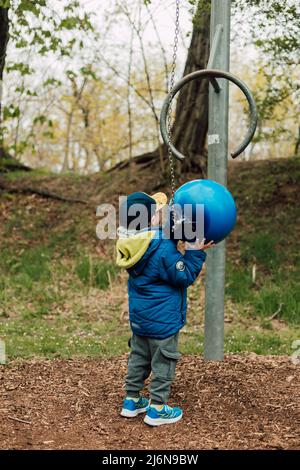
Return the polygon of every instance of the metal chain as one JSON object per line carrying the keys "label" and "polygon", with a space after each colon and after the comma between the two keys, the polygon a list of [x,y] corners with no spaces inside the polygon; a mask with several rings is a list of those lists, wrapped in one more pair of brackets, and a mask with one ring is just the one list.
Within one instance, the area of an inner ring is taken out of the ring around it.
{"label": "metal chain", "polygon": [[[170,95],[168,115],[167,118],[167,123],[168,145],[168,157],[169,161],[171,182],[172,202],[171,206],[173,207],[174,195],[176,187],[175,179],[175,175],[174,160],[171,148],[172,126],[172,96]],[[171,70],[170,77],[169,89],[169,93],[171,93],[174,87],[175,79],[175,75],[177,55],[179,34],[179,14],[180,10],[179,8],[180,4],[180,0],[176,0],[176,7],[175,30],[173,50],[173,57]],[[174,218],[174,212],[172,209],[173,216]]]}

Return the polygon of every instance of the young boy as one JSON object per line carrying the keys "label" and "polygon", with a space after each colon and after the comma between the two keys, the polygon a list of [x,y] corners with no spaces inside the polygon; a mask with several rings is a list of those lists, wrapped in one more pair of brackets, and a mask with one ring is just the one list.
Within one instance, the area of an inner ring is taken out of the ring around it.
{"label": "young boy", "polygon": [[[196,242],[192,249],[188,249],[184,255],[179,252],[175,241],[165,238],[159,225],[163,206],[167,203],[167,196],[161,192],[149,197],[146,193],[139,192],[130,194],[121,208],[121,226],[119,230],[120,237],[117,243],[117,266],[127,269],[129,274],[128,287],[130,323],[133,334],[130,342],[131,352],[129,358],[125,387],[127,396],[124,400],[121,415],[125,417],[134,417],[146,411],[144,422],[153,426],[176,422],[182,418],[182,410],[176,407],[172,408],[167,405],[171,384],[174,378],[176,363],[180,356],[178,349],[178,334],[186,320],[186,307],[187,287],[193,283],[199,274],[206,257],[204,250],[212,247],[212,242],[207,244]],[[129,210],[136,204],[145,211],[146,215],[137,230],[127,230],[134,218]],[[152,371],[152,379],[150,389],[150,402],[140,395],[145,380]]]}

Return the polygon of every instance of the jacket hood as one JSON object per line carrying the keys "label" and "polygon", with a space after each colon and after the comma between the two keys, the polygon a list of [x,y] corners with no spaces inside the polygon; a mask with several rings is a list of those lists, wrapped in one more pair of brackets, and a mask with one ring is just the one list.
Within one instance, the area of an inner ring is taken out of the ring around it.
{"label": "jacket hood", "polygon": [[[141,232],[131,235],[126,238],[120,238],[117,242],[116,246],[117,254],[116,263],[120,268],[129,269],[137,265],[138,262],[143,258],[156,234],[155,230]],[[146,258],[148,259],[148,255]]]}

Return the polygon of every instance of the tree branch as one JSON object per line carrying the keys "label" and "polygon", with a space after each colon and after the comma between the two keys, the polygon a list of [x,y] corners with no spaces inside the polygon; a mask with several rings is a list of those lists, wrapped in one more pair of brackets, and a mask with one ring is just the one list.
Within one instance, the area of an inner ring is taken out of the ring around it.
{"label": "tree branch", "polygon": [[54,193],[51,192],[40,188],[35,188],[28,186],[24,187],[12,186],[7,185],[2,181],[0,181],[0,190],[11,193],[36,194],[43,197],[62,201],[70,203],[76,203],[87,204],[87,202],[88,201],[77,198],[72,198]]}

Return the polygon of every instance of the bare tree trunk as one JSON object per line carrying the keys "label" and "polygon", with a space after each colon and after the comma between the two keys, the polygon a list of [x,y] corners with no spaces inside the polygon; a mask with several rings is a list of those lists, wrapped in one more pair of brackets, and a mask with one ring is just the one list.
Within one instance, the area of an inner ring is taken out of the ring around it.
{"label": "bare tree trunk", "polygon": [[[172,141],[177,149],[181,151],[186,157],[185,162],[181,164],[181,172],[193,171],[197,171],[199,177],[205,175],[206,171],[207,150],[206,145],[206,139],[208,128],[208,81],[204,80],[199,81],[197,80],[189,83],[180,90],[176,106],[176,113],[172,131]],[[193,32],[184,71],[184,76],[194,71],[206,68],[209,59],[210,13],[211,0],[200,0],[197,9],[193,22]],[[154,151],[138,156],[133,159],[136,164],[148,162],[156,163],[157,173],[161,174],[161,165],[157,164],[163,156],[166,163],[167,159],[167,150],[165,144],[158,146]],[[120,162],[115,168],[122,168],[127,166],[129,162]],[[147,100],[147,105],[153,106],[150,98],[150,104]]]}
{"label": "bare tree trunk", "polygon": [[[131,89],[129,85],[127,88],[127,104],[128,126],[128,134],[129,148],[128,146],[129,154],[128,153],[129,161],[128,172],[129,178],[131,175],[132,160],[133,152],[132,154],[133,149],[132,142],[133,128],[132,119],[131,96]],[[132,26],[131,31],[130,44],[129,55],[128,70],[127,74],[128,78],[128,85],[131,81],[132,64],[133,50],[133,44],[134,30]]]}
{"label": "bare tree trunk", "polygon": [[[176,148],[187,157],[182,167],[183,171],[188,171],[194,169],[198,170],[202,173],[205,173],[207,153],[206,144],[206,137],[208,129],[208,81],[204,80],[194,80],[180,90],[176,108],[176,116],[172,132],[172,140]],[[196,16],[194,20],[193,33],[184,71],[184,76],[197,70],[206,68],[209,56],[210,15],[210,5],[206,6],[204,11],[200,11],[201,5],[200,1]]]}
{"label": "bare tree trunk", "polygon": [[9,27],[8,8],[2,8],[1,6],[0,11],[0,158],[5,156],[3,131],[2,124],[2,101],[3,79],[3,74],[5,63],[7,45],[9,38]]}
{"label": "bare tree trunk", "polygon": [[75,102],[71,104],[71,108],[69,112],[66,112],[67,116],[67,125],[66,136],[65,147],[64,158],[61,173],[64,173],[70,170],[69,165],[70,141],[71,139],[72,129],[73,117],[76,110],[76,106],[80,106],[80,102],[85,86],[87,82],[87,78],[85,77],[79,90],[74,78],[69,78],[71,82],[72,90],[72,94],[75,99]]}
{"label": "bare tree trunk", "polygon": [[91,144],[92,139],[90,135],[89,128],[89,111],[88,106],[83,105],[79,101],[78,104],[81,110],[83,115],[84,127],[84,137],[83,144],[82,144],[85,154],[86,158],[84,166],[85,173],[88,174],[90,168],[91,160]]}
{"label": "bare tree trunk", "polygon": [[295,156],[298,156],[300,152],[300,124],[298,127],[298,134],[297,139],[295,145]]}
{"label": "bare tree trunk", "polygon": [[69,171],[69,153],[70,147],[71,131],[73,116],[73,107],[67,117],[67,125],[65,143],[65,147],[63,164],[62,166],[61,173],[65,173]]}

